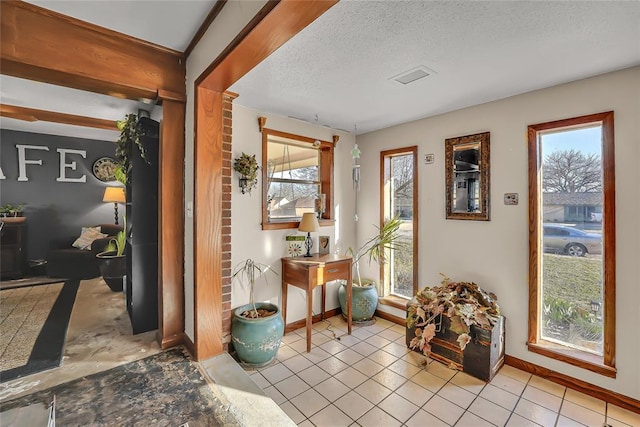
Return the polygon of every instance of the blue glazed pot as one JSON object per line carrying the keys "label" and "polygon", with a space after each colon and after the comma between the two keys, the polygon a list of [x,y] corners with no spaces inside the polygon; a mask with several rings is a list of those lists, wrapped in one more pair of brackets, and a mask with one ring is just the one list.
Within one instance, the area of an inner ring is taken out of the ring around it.
{"label": "blue glazed pot", "polygon": [[[352,321],[359,322],[365,322],[370,320],[373,318],[378,302],[378,294],[375,282],[360,286],[352,286]],[[342,282],[339,288],[338,293],[339,300],[342,312],[345,317],[347,312],[346,297],[346,282]]]}
{"label": "blue glazed pot", "polygon": [[232,341],[238,357],[241,361],[249,365],[257,367],[269,364],[275,357],[280,345],[284,330],[284,323],[282,318],[280,309],[275,305],[270,303],[255,303],[256,309],[262,308],[272,311],[276,311],[274,315],[264,318],[251,319],[241,316],[242,312],[253,309],[253,304],[248,304],[240,307],[235,310],[231,326],[231,333]]}

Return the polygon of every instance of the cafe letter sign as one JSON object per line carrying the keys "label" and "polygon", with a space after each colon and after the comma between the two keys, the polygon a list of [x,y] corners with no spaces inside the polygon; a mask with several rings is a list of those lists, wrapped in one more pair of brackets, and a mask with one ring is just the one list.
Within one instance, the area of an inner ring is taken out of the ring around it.
{"label": "cafe letter sign", "polygon": [[[70,156],[79,156],[86,160],[86,151],[73,149],[58,148],[59,164],[59,174],[55,181],[60,182],[67,182],[86,183],[86,175],[75,177],[66,175],[70,170],[73,171],[77,170],[77,162],[71,159]],[[29,181],[27,173],[27,166],[31,165],[36,166],[42,166],[43,160],[34,158],[35,153],[28,153],[28,150],[50,151],[48,146],[26,145],[16,144],[16,148],[18,152],[18,176],[17,181]],[[0,179],[4,180],[6,177],[0,166]],[[30,154],[29,158],[26,157]]]}

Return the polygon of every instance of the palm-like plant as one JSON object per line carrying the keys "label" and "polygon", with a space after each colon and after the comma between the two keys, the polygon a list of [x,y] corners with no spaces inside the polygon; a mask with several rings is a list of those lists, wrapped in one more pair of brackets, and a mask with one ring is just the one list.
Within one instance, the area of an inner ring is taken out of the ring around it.
{"label": "palm-like plant", "polygon": [[360,273],[360,260],[367,255],[370,263],[373,261],[382,265],[387,262],[387,258],[386,254],[388,250],[396,249],[400,246],[398,240],[400,237],[400,227],[402,223],[398,217],[393,217],[385,222],[382,227],[377,227],[378,233],[366,241],[357,251],[350,246],[347,251],[347,254],[352,256],[353,260],[353,264],[356,274],[356,278],[355,285],[362,285],[362,281]]}
{"label": "palm-like plant", "polygon": [[243,261],[236,265],[235,270],[232,276],[232,280],[238,276],[242,284],[249,282],[250,290],[249,299],[253,308],[250,312],[248,317],[255,318],[259,317],[258,311],[255,304],[254,295],[254,290],[256,281],[265,275],[269,271],[275,274],[277,274],[270,266],[257,262],[251,259]]}

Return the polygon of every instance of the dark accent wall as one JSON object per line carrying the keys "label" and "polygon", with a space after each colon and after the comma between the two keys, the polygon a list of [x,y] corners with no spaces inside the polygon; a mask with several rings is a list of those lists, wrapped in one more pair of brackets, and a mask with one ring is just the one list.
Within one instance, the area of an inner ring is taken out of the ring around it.
{"label": "dark accent wall", "polygon": [[[105,223],[114,223],[114,207],[112,203],[102,203],[104,187],[118,183],[106,183],[95,178],[92,172],[92,165],[98,158],[106,156],[114,157],[116,145],[112,142],[91,140],[8,130],[4,129],[0,131],[0,163],[6,179],[0,181],[0,205],[25,203],[26,229],[26,260],[45,258],[49,249],[59,247],[80,234],[81,227]],[[66,162],[75,161],[77,165],[76,170],[67,169],[66,176],[73,177],[87,176],[85,183],[55,181],[59,177],[60,159],[57,148],[86,150],[86,158],[76,155],[69,155]],[[49,151],[35,150],[27,150],[26,159],[42,159],[43,165],[26,165],[28,181],[18,181],[18,151],[15,144],[43,146],[49,147]],[[120,223],[125,206],[119,205]]]}

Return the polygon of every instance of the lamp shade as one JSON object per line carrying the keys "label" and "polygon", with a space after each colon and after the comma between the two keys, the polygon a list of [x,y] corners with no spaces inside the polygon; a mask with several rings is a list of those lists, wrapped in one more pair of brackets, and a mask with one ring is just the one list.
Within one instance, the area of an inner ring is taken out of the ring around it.
{"label": "lamp shade", "polygon": [[304,232],[315,232],[319,231],[319,224],[315,213],[311,212],[303,214],[298,230]]}
{"label": "lamp shade", "polygon": [[125,195],[125,191],[123,187],[106,187],[103,198],[103,202],[120,203],[126,203]]}

